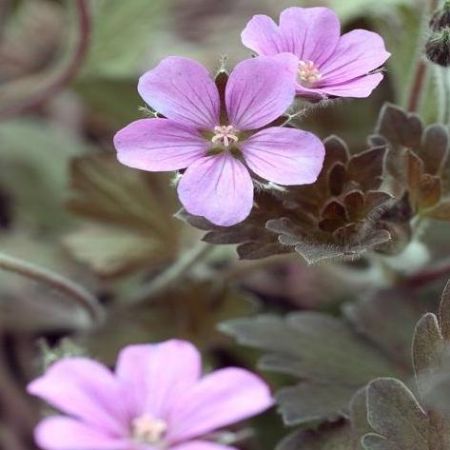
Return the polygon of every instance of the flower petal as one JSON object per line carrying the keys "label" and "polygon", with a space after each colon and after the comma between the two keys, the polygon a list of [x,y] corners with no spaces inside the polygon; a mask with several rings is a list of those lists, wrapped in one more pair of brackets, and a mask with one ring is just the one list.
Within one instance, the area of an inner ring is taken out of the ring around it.
{"label": "flower petal", "polygon": [[298,61],[295,56],[285,53],[273,57],[263,56],[246,60],[238,64],[230,75],[226,88],[225,99],[230,123],[240,130],[256,129],[268,124],[283,114],[293,102],[295,94],[295,80],[297,71]]}
{"label": "flower petal", "polygon": [[67,417],[57,416],[45,419],[39,423],[35,430],[35,439],[37,444],[44,450],[134,450],[130,442],[121,438],[115,438],[108,435],[76,420]]}
{"label": "flower petal", "polygon": [[267,180],[283,185],[296,185],[309,184],[315,182],[322,168],[325,152],[324,145],[314,134],[296,129],[289,128],[271,127],[254,134],[241,145],[245,160],[249,168],[258,175]]}
{"label": "flower petal", "polygon": [[189,125],[201,128],[210,129],[219,123],[219,115],[220,103],[218,91],[214,82],[206,69],[200,64],[188,58],[176,57],[167,57],[154,69],[147,72],[139,79],[138,90],[144,101],[157,111],[170,119]]}
{"label": "flower petal", "polygon": [[63,359],[55,363],[47,370],[45,374],[28,385],[28,392],[39,397],[63,412],[78,418],[102,431],[119,435],[125,432],[128,418],[126,413],[126,409],[123,405],[124,401],[121,395],[120,388],[112,373],[104,366],[90,359],[73,357]]}
{"label": "flower petal", "polygon": [[369,75],[363,76],[347,82],[340,84],[323,87],[317,91],[329,96],[336,96],[360,98],[368,97],[371,93],[378,85],[383,80],[383,73],[375,73]]}
{"label": "flower petal", "polygon": [[177,122],[167,119],[154,118],[156,119],[143,119],[133,122],[114,135],[114,145],[117,151],[118,160],[123,164],[134,168],[152,171],[171,171],[185,168],[201,157],[205,155],[210,144],[195,128],[177,123]]}
{"label": "flower petal", "polygon": [[213,223],[222,226],[231,226],[244,220],[250,213],[253,203],[253,183],[246,167],[239,161],[227,153],[203,158],[196,162],[188,168],[182,177],[178,186],[178,192],[180,200],[188,212],[192,214],[205,217]]}
{"label": "flower petal", "polygon": [[172,446],[171,445],[170,450],[237,450],[237,448],[219,444],[214,442],[195,440],[196,441],[191,441]]}
{"label": "flower petal", "polygon": [[280,32],[283,41],[282,50],[293,53],[302,60],[307,61],[311,61],[318,67],[327,60],[338,44],[340,33],[340,25],[338,17],[331,9],[322,7],[305,8],[297,7],[292,7],[284,10],[280,16]]}
{"label": "flower petal", "polygon": [[120,353],[117,364],[116,373],[130,399],[130,403],[134,405],[134,416],[147,412],[155,417],[164,418],[167,413],[167,409],[181,393],[192,386],[201,377],[201,356],[197,349],[187,341],[175,340],[171,340],[157,344],[130,345],[124,348]]}
{"label": "flower petal", "polygon": [[260,55],[271,56],[284,52],[280,44],[281,40],[279,30],[275,22],[269,17],[265,15],[255,15],[247,24],[241,34],[241,38],[243,45]]}
{"label": "flower petal", "polygon": [[322,76],[320,87],[330,86],[336,84],[340,84],[354,79],[367,74],[381,66],[389,58],[390,53],[386,51],[382,37],[376,33],[365,30],[354,30],[341,36],[338,44],[333,54],[320,69]]}
{"label": "flower petal", "polygon": [[168,441],[174,443],[194,438],[253,416],[269,408],[273,403],[268,386],[261,378],[246,370],[238,368],[225,368],[209,374],[183,395],[178,400],[174,405],[169,420],[169,432],[167,437]]}

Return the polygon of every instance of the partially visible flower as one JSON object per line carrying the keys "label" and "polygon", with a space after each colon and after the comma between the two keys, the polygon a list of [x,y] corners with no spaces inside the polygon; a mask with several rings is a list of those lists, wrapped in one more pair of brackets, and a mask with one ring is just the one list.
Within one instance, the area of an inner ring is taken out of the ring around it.
{"label": "partially visible flower", "polygon": [[324,146],[314,134],[291,128],[265,127],[286,112],[294,99],[297,59],[288,53],[273,57],[260,57],[244,61],[237,65],[228,79],[224,93],[220,93],[214,81],[204,67],[189,58],[167,57],[155,68],[142,76],[137,89],[146,102],[165,117],[135,121],[117,133],[114,139],[119,161],[127,166],[150,171],[173,171],[187,168],[178,185],[179,198],[188,212],[194,215],[203,216],[217,225],[228,226],[241,222],[249,215],[253,205],[253,183],[250,171],[262,178],[281,185],[298,185],[314,183],[320,173],[324,157]]}
{"label": "partially visible flower", "polygon": [[384,64],[391,54],[386,51],[382,37],[375,33],[360,29],[351,31],[341,36],[339,19],[332,10],[322,7],[305,8],[291,7],[281,13],[279,27],[270,17],[263,15],[255,15],[248,23],[241,36],[243,44],[260,55],[274,55],[285,52],[293,53],[298,59],[297,84],[297,94],[307,98],[346,97],[367,97],[381,81],[384,76],[377,69]]}
{"label": "partially visible flower", "polygon": [[429,23],[430,27],[433,31],[439,31],[446,28],[450,27],[450,0],[445,0],[441,7],[436,10],[431,19]]}
{"label": "partially visible flower", "polygon": [[425,46],[425,52],[428,59],[432,62],[441,66],[446,67],[450,66],[450,27],[448,27],[432,33],[428,39]]}
{"label": "partially visible flower", "polygon": [[272,400],[267,386],[260,378],[245,370],[237,368],[226,368],[201,377],[201,357],[196,348],[186,341],[172,340],[153,345],[134,345],[126,347],[121,351],[114,374],[104,366],[88,358],[65,358],[52,365],[43,376],[32,382],[27,388],[30,393],[41,398],[67,415],[52,416],[45,419],[36,427],[35,436],[38,445],[46,450],[231,450],[232,448],[207,440],[206,434],[259,413],[272,406]]}

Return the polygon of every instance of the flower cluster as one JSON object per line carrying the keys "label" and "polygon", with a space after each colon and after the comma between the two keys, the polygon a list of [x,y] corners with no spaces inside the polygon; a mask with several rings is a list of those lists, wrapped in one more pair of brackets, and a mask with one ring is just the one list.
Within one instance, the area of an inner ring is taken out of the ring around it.
{"label": "flower cluster", "polygon": [[355,30],[341,36],[338,17],[328,8],[289,8],[281,14],[279,27],[267,16],[255,16],[242,33],[242,42],[260,56],[240,62],[228,77],[220,73],[215,82],[204,67],[190,59],[178,57],[166,57],[156,68],[144,74],[139,81],[138,90],[145,102],[157,112],[157,117],[135,121],[117,133],[114,139],[119,161],[127,166],[150,171],[184,171],[178,183],[178,192],[181,203],[190,214],[204,217],[216,225],[229,226],[242,222],[248,217],[253,207],[254,183],[266,180],[272,184],[285,186],[313,184],[322,170],[325,150],[321,140],[311,133],[285,126],[278,119],[288,111],[297,96],[316,101],[332,97],[367,97],[383,78],[379,68],[389,56],[379,35],[363,30]]}
{"label": "flower cluster", "polygon": [[127,346],[121,351],[114,374],[106,367],[90,359],[77,357],[65,358],[53,364],[44,375],[32,382],[27,389],[30,393],[39,397],[66,414],[48,417],[37,426],[35,434],[37,443],[45,450],[154,450],[158,449],[191,450],[231,450],[231,447],[213,442],[207,435],[216,430],[264,411],[273,404],[268,387],[262,380],[248,371],[238,368],[226,368],[201,377],[201,358],[199,352],[187,341],[172,340],[157,344]]}

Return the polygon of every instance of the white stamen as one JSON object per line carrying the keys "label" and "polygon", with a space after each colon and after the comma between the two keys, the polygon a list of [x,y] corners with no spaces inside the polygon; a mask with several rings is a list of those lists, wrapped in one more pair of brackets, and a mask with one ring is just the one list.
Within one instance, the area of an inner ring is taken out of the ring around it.
{"label": "white stamen", "polygon": [[211,142],[215,144],[219,142],[221,144],[225,147],[229,147],[232,143],[236,143],[240,140],[237,135],[237,130],[233,126],[229,125],[225,125],[221,126],[215,126],[214,131],[215,135],[212,137]]}
{"label": "white stamen", "polygon": [[298,76],[300,84],[306,87],[311,87],[315,85],[322,77],[322,76],[319,70],[313,62],[309,60],[305,61],[300,61],[298,68]]}
{"label": "white stamen", "polygon": [[164,435],[167,430],[167,424],[164,420],[157,419],[148,414],[144,414],[136,418],[132,422],[132,435],[134,440],[141,443],[148,444],[155,444],[159,443],[162,439]]}

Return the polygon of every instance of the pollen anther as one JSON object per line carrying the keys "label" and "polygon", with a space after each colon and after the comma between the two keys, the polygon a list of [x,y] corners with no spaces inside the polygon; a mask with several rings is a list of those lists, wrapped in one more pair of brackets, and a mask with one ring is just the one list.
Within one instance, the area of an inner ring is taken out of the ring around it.
{"label": "pollen anther", "polygon": [[230,145],[239,141],[237,134],[237,130],[231,125],[223,125],[219,126],[214,126],[214,135],[210,141],[215,144],[219,143],[225,147],[229,147]]}
{"label": "pollen anther", "polygon": [[135,441],[146,444],[155,444],[159,443],[162,439],[164,435],[167,430],[167,424],[164,420],[157,419],[148,414],[144,414],[136,418],[132,421],[132,435]]}
{"label": "pollen anther", "polygon": [[309,60],[304,61],[300,61],[298,67],[298,73],[299,83],[306,87],[311,87],[315,85],[322,77],[322,76],[319,70],[313,62]]}

